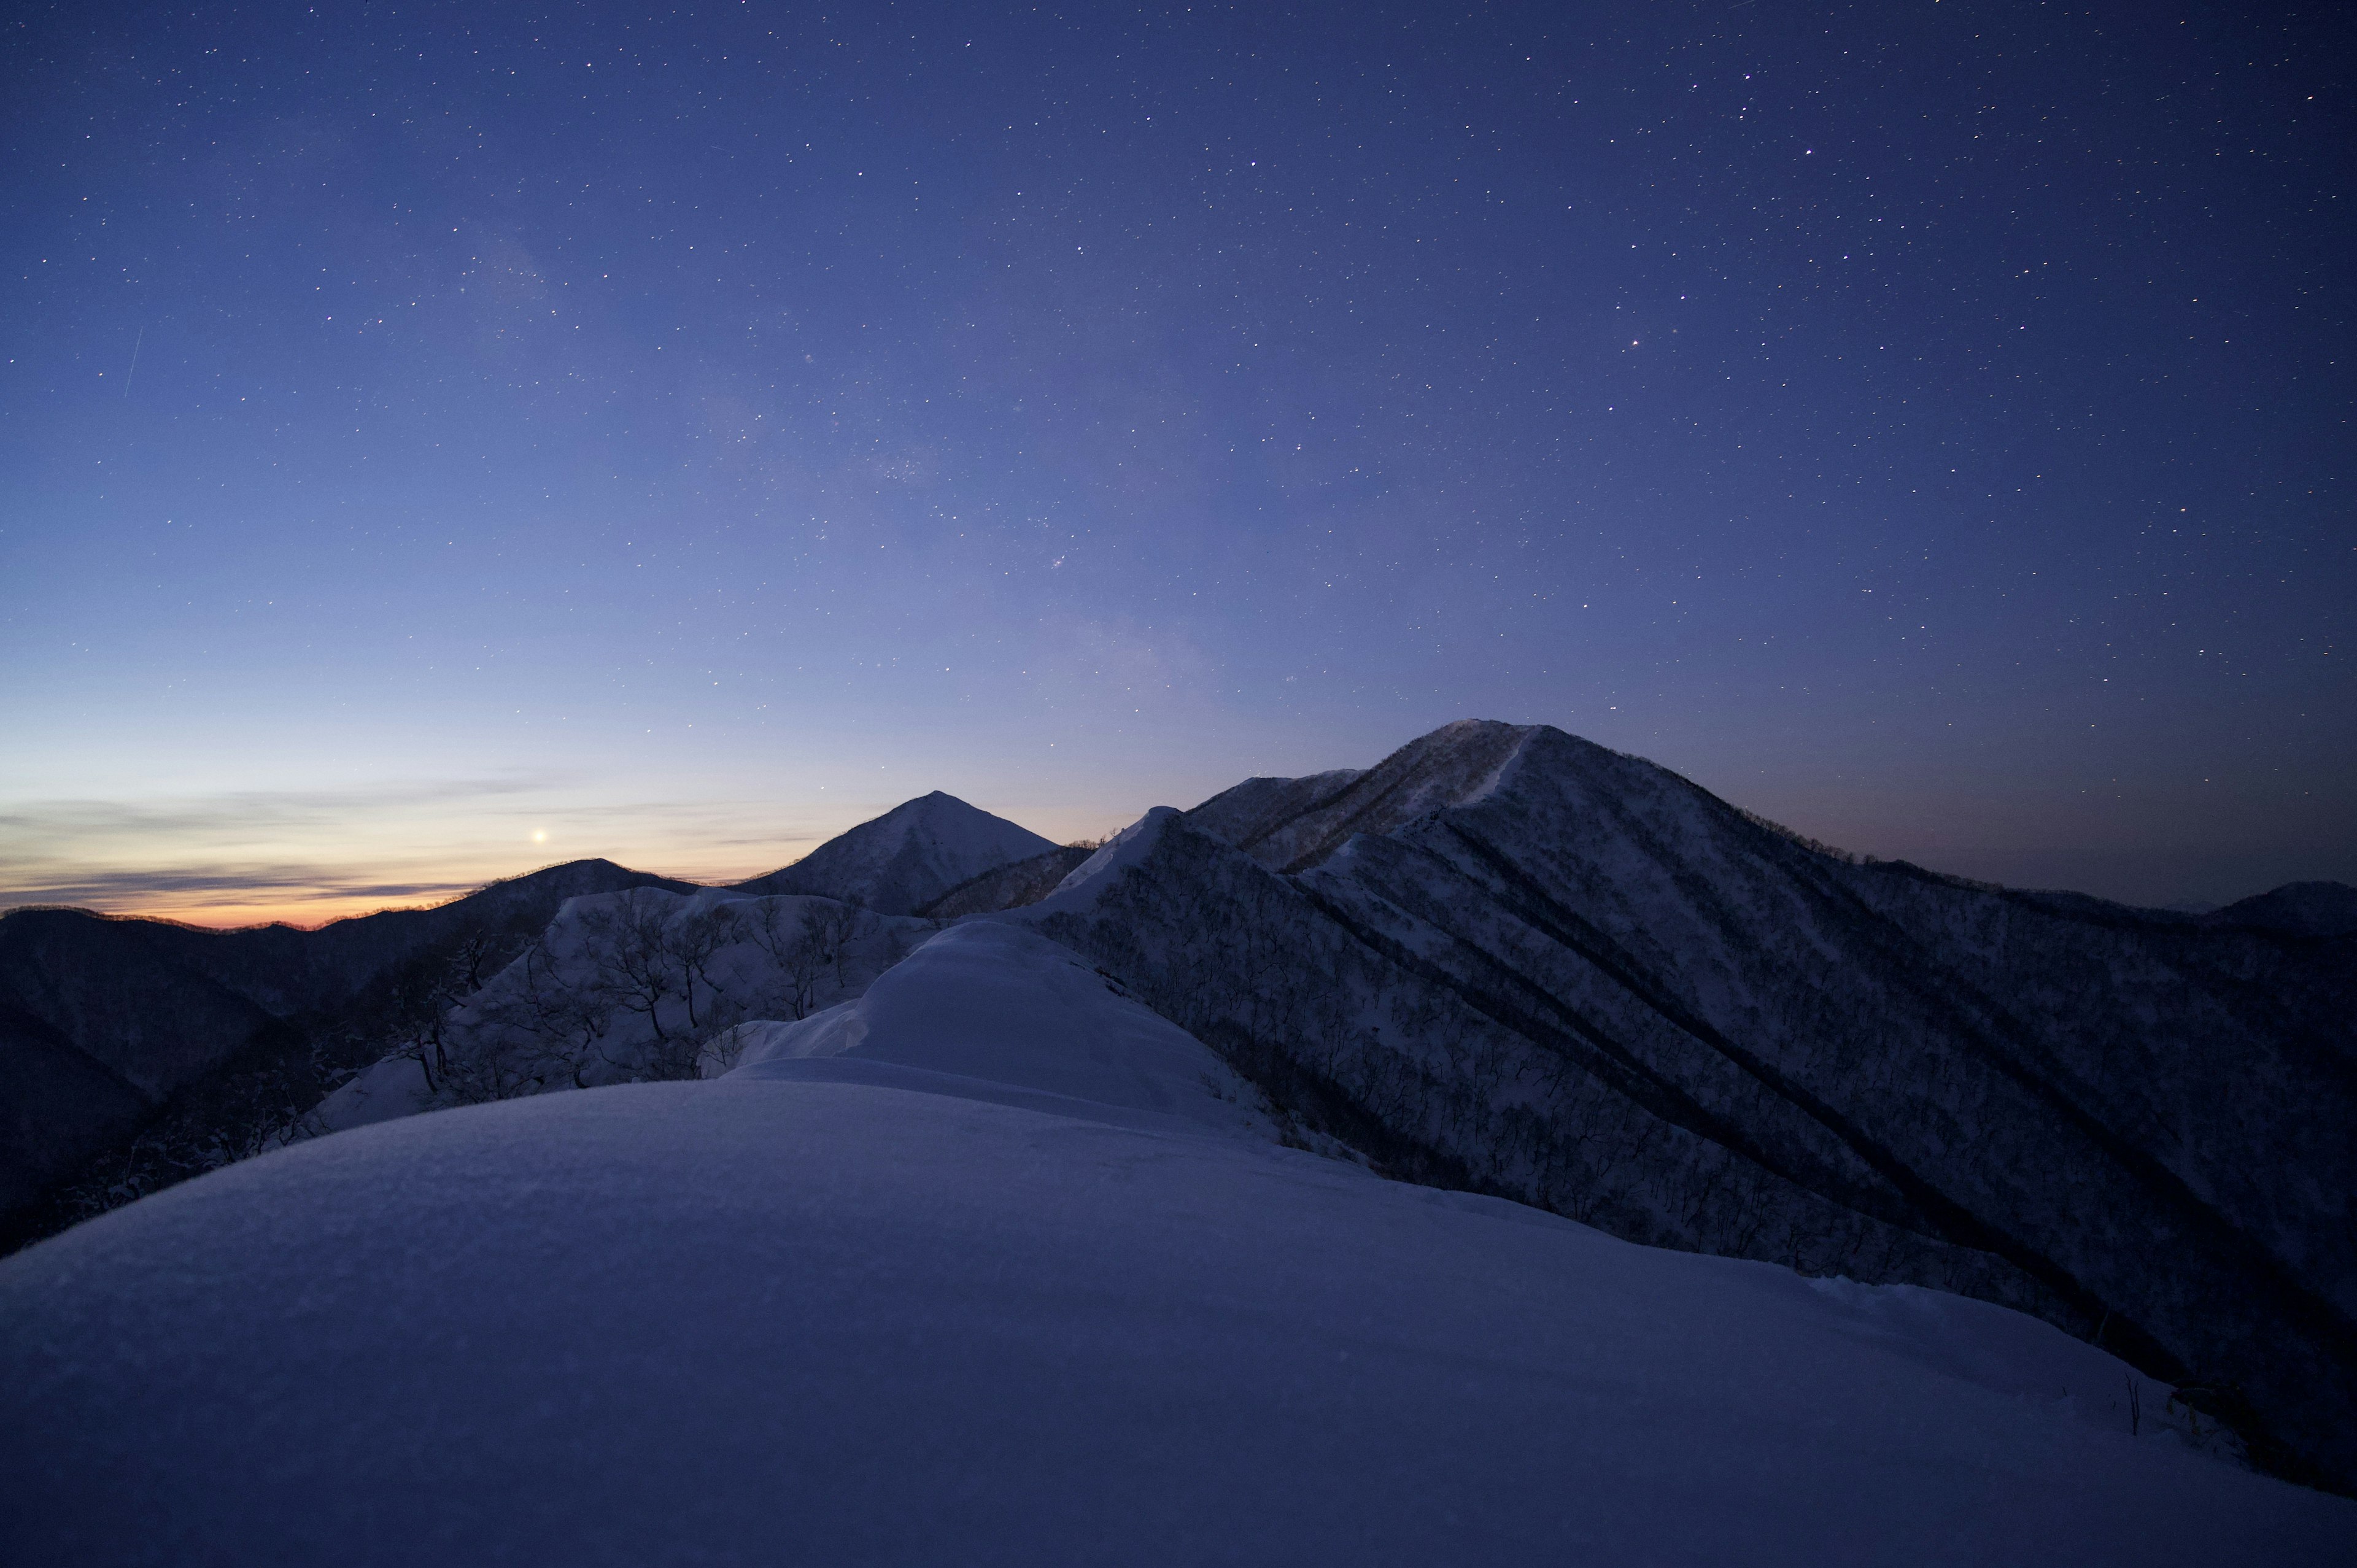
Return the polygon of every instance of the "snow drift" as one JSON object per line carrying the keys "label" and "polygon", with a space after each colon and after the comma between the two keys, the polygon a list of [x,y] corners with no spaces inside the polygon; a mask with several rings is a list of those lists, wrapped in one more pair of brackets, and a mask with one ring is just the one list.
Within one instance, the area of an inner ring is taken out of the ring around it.
{"label": "snow drift", "polygon": [[[809,1079],[832,1076],[843,1066],[877,1064],[1015,1087],[1098,1106],[1121,1106],[1178,1127],[1194,1125],[1274,1138],[1275,1129],[1254,1091],[1201,1043],[1137,1002],[1070,950],[1015,926],[984,920],[936,935],[856,998],[796,1023],[748,1023],[716,1043],[714,1061],[738,1060],[737,1073],[749,1077]],[[919,1083],[902,1073],[884,1081]],[[974,1093],[970,1085],[954,1085],[951,1092]]]}

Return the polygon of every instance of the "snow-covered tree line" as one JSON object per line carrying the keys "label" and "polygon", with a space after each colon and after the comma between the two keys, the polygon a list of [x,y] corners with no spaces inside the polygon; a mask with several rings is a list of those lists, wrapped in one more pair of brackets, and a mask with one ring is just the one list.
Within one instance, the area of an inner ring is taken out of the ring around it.
{"label": "snow-covered tree line", "polygon": [[378,1023],[373,1065],[302,1119],[296,1136],[379,1118],[387,1095],[398,1097],[399,1112],[486,1102],[559,1090],[706,1076],[733,1065],[730,1037],[737,1024],[759,1019],[799,1019],[856,993],[939,926],[928,920],[878,914],[852,901],[798,895],[750,897],[713,889],[686,896],[645,887],[569,901],[545,929],[525,938],[468,940],[414,973]]}

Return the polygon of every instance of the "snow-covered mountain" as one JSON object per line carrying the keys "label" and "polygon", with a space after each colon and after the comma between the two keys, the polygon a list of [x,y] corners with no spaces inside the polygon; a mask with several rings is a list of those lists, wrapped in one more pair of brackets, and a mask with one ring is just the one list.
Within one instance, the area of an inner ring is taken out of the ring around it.
{"label": "snow-covered mountain", "polygon": [[962,884],[1005,865],[1056,850],[1051,841],[937,790],[844,832],[790,866],[737,885],[739,890],[759,894],[798,893],[857,902],[885,914],[911,915]]}
{"label": "snow-covered mountain", "polygon": [[1467,723],[1426,736],[1362,775],[1251,782],[1186,814],[1165,814],[1084,897],[1061,891],[1025,914],[1043,932],[1087,954],[1251,1077],[1284,1112],[1354,1144],[1401,1176],[1501,1193],[1647,1242],[1790,1263],[1807,1273],[1932,1285],[2023,1308],[2197,1390],[2190,1397],[2244,1425],[2271,1464],[2357,1485],[2357,1146],[2346,1134],[2357,1122],[2357,944],[1982,888],[1899,865],[1854,865],[1750,819],[1671,772],[1545,728]]}
{"label": "snow-covered mountain", "polygon": [[864,991],[938,929],[931,923],[813,896],[748,894],[733,889],[638,889],[567,900],[543,932],[482,983],[392,1039],[390,1052],[328,1096],[290,1131],[304,1138],[451,1106],[619,1083],[696,1078],[715,1062],[732,1066],[739,1045],[735,1026],[748,1020],[800,1020]]}
{"label": "snow-covered mountain", "polygon": [[[1355,1165],[1283,1146],[1215,1053],[1119,993],[1080,956],[1006,926],[977,921],[935,937],[853,1005],[767,1032],[725,1078],[527,1097],[361,1128],[213,1172],[0,1262],[0,1539],[26,1563],[2339,1563],[2357,1527],[2357,1504],[2250,1474],[2175,1391],[2030,1317],[1960,1297],[1641,1246],[1523,1205],[1381,1180]],[[1116,853],[1066,893],[1111,892],[1140,865]]]}
{"label": "snow-covered mountain", "polygon": [[[779,1080],[910,1090],[909,1073],[991,1078],[1055,1096],[1023,1039],[1078,1037],[1033,1019],[1076,1005],[1108,1061],[1216,1061],[1179,1103],[1415,1181],[1510,1197],[1638,1242],[1775,1263],[1808,1275],[1947,1290],[2036,1315],[2172,1385],[2204,1421],[2232,1420],[2266,1467],[2357,1487],[2357,949],[2347,887],[2302,884],[2204,916],[2129,909],[2075,894],[2013,892],[1834,853],[1735,809],[1666,770],[1546,728],[1467,722],[1425,736],[1369,769],[1250,780],[1185,813],[1161,808],[1102,848],[1059,847],[942,795],[912,801],[781,871],[731,890],[620,885],[526,912],[539,920],[423,943],[325,1024],[235,993],[315,1061],[338,1038],[365,1069],[299,1123],[311,1133],[486,1100],[716,1072],[745,1057]],[[255,1138],[174,1146],[176,1175],[285,1141],[295,1105]],[[259,979],[294,995],[285,958],[255,962]]]}
{"label": "snow-covered mountain", "polygon": [[319,1059],[346,1015],[373,1016],[392,1005],[404,969],[477,940],[528,940],[568,897],[634,886],[688,886],[599,860],[580,860],[508,880],[433,909],[388,911],[306,930],[277,925],[230,932],[55,908],[23,909],[0,917],[0,1247],[13,1229],[42,1219],[35,1206],[59,1183],[96,1157],[118,1168],[117,1144],[186,1109],[187,1134],[167,1126],[161,1144],[183,1148],[182,1163],[201,1158],[229,1122],[285,1121],[324,1093]]}
{"label": "snow-covered mountain", "polygon": [[[0,917],[0,1250],[269,1145],[343,1079],[408,1043],[542,935],[566,899],[649,886],[688,895],[694,886],[588,859],[500,882],[435,909],[386,911],[306,931],[283,925],[227,932],[66,909],[24,909]],[[938,791],[853,829],[787,868],[740,886],[743,892],[811,894],[899,916],[955,891],[959,911],[1032,901],[1061,875],[1073,852]],[[405,1097],[375,1094],[380,1111]]]}

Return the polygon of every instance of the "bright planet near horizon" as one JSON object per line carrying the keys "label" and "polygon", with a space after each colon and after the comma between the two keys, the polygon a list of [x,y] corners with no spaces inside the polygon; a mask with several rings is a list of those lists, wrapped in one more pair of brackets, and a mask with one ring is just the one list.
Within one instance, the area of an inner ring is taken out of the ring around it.
{"label": "bright planet near horizon", "polygon": [[940,789],[1063,842],[1260,776],[1362,766],[1456,718],[1544,723],[1665,765],[1735,804],[1846,849],[1999,882],[2203,908],[2298,879],[2357,880],[2357,512],[2352,492],[2352,20],[2344,13],[1918,1],[1878,7],[1723,4],[1645,5],[620,7],[23,5],[6,19],[0,94],[0,905],[67,904],[224,926],[433,902],[562,855],[716,882],[763,874],[900,801]]}

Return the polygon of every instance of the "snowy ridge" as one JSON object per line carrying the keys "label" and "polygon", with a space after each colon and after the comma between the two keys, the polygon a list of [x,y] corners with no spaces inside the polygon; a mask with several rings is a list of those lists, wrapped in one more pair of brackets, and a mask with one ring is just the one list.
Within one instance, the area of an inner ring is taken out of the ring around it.
{"label": "snowy ridge", "polygon": [[0,1263],[0,1538],[40,1561],[931,1561],[2337,1562],[2357,1530],[2357,1505],[2248,1474],[2241,1461],[2348,1484],[2357,1388],[2357,1155],[2346,1062],[2357,984],[2331,885],[2289,888],[2219,927],[1813,854],[1666,770],[1547,728],[1466,722],[1409,744],[1372,769],[1248,782],[1186,813],[1158,807],[1079,864],[942,795],[913,802],[802,863],[847,894],[899,903],[938,882],[974,904],[953,926],[790,892],[630,887],[569,900],[527,944],[457,952],[497,972],[402,993],[403,1047],[319,1108],[310,1140],[193,1181]]}
{"label": "snowy ridge", "polygon": [[881,1063],[1030,1090],[1086,1105],[1147,1112],[1157,1124],[1272,1138],[1276,1134],[1254,1091],[1200,1041],[1128,996],[1069,950],[1013,924],[978,919],[933,936],[856,998],[796,1023],[760,1022],[743,1025],[716,1045],[716,1061],[735,1058],[737,1075],[759,1078],[809,1075],[806,1064],[826,1059]]}
{"label": "snowy ridge", "polygon": [[907,802],[833,839],[791,866],[737,885],[738,890],[755,893],[801,893],[858,902],[885,914],[910,915],[959,886],[997,867],[1050,852],[1059,847],[1045,838],[938,790]]}
{"label": "snowy ridge", "polygon": [[1085,908],[1100,891],[1115,878],[1142,865],[1151,854],[1164,829],[1181,816],[1173,807],[1155,807],[1138,821],[1115,834],[1060,882],[1048,897],[1030,907],[1026,915]]}
{"label": "snowy ridge", "polygon": [[[27,1561],[331,1563],[827,1561],[1088,1563],[1527,1562],[2337,1563],[2357,1522],[2357,1505],[2248,1474],[2169,1387],[2019,1314],[1937,1293],[1797,1278],[1785,1269],[1637,1246],[1510,1202],[1381,1181],[1351,1165],[1130,1108],[1032,1088],[1038,1069],[1107,1019],[1101,980],[1027,932],[975,921],[919,949],[902,997],[878,985],[858,1041],[932,1063],[792,1055],[829,1032],[816,1017],[766,1040],[761,1059],[718,1079],[544,1095],[362,1128],[216,1172],[0,1262],[0,1529]],[[1135,1017],[1118,1026],[1146,1061],[1189,1062],[1183,1034]],[[978,1032],[953,1006],[969,983],[988,993]]]}
{"label": "snowy ridge", "polygon": [[1642,1240],[1967,1293],[2031,1312],[2122,1350],[2151,1374],[2200,1383],[2211,1409],[2253,1434],[2268,1463],[2357,1486],[2357,1155],[2340,1131],[2357,1122],[2357,1086],[2332,1064],[2356,1050],[2357,967],[2328,941],[2204,929],[2106,907],[2100,918],[1890,865],[1853,865],[1807,851],[1668,771],[1548,729],[1467,724],[1437,731],[1253,843],[1233,847],[1179,821],[1083,906],[1030,910],[1044,933],[1094,958],[1302,1117],[1414,1178],[1486,1187]]}
{"label": "snowy ridge", "polygon": [[1189,824],[1197,831],[1234,845],[1254,841],[1275,828],[1329,800],[1362,775],[1362,769],[1340,768],[1302,778],[1254,777],[1223,791],[1187,812]]}
{"label": "snowy ridge", "polygon": [[[1529,726],[1460,720],[1404,746],[1363,774],[1344,769],[1294,781],[1253,780],[1239,788],[1249,792],[1232,801],[1225,794],[1196,809],[1207,830],[1274,869],[1294,873],[1316,865],[1357,832],[1383,833],[1438,809],[1471,803],[1495,787],[1532,731]],[[1252,786],[1269,783],[1318,786],[1302,801],[1295,791],[1254,790]],[[1323,788],[1326,780],[1338,780],[1339,788]]]}

